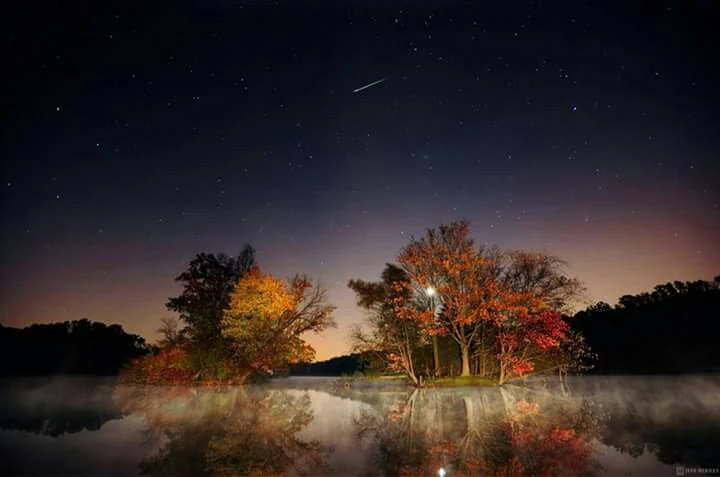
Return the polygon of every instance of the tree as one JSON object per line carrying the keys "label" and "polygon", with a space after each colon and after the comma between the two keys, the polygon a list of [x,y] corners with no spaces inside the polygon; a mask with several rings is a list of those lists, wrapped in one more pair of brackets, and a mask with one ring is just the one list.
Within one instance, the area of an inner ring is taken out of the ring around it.
{"label": "tree", "polygon": [[[579,280],[566,274],[566,263],[560,258],[543,253],[518,250],[504,251],[494,246],[480,248],[480,253],[488,262],[485,267],[487,277],[500,282],[501,286],[517,294],[528,294],[539,298],[543,305],[551,310],[568,313],[585,298],[585,288]],[[480,374],[486,376],[500,372],[499,363],[494,359],[497,355],[498,339],[496,327],[485,327],[475,345],[473,352],[473,364]],[[562,363],[567,365],[568,353],[561,358],[557,352],[546,353],[547,349],[535,354],[537,360],[533,359],[533,366],[537,363],[554,369]],[[552,362],[547,361],[551,356],[558,359]]]}
{"label": "tree", "polygon": [[394,302],[397,298],[410,299],[406,286],[409,279],[402,269],[392,264],[387,263],[380,282],[367,282],[360,280],[350,280],[348,285],[356,294],[358,305],[368,311],[364,328],[359,326],[352,331],[352,337],[356,351],[372,352],[379,356],[390,368],[404,372],[415,385],[419,383],[414,359],[421,337],[416,322],[401,318],[395,313]]}
{"label": "tree", "polygon": [[158,345],[162,347],[175,344],[179,342],[183,334],[183,330],[180,329],[180,325],[178,319],[171,317],[163,317],[161,320],[161,325],[156,331],[161,335],[161,339],[158,341]]}
{"label": "tree", "polygon": [[286,366],[290,363],[313,360],[314,350],[300,337],[307,332],[320,332],[335,325],[332,316],[335,307],[326,303],[326,292],[317,285],[312,285],[307,277],[299,275],[286,282],[270,275],[261,273],[257,267],[253,267],[235,286],[230,296],[229,305],[221,321],[221,335],[228,340],[230,349],[237,364],[245,369],[244,377],[257,370],[273,373],[275,369]]}
{"label": "tree", "polygon": [[551,361],[557,368],[562,388],[564,392],[568,392],[566,379],[567,373],[582,374],[594,368],[597,355],[591,350],[584,337],[579,331],[571,329],[566,330],[566,335],[559,348],[554,349],[550,357]]}
{"label": "tree", "polygon": [[[482,330],[491,325],[494,316],[504,313],[506,291],[490,272],[492,263],[480,254],[469,235],[469,224],[464,221],[440,226],[436,229],[428,229],[423,237],[413,240],[401,250],[398,260],[409,279],[404,286],[409,293],[396,297],[395,304],[398,315],[418,322],[427,335],[450,335],[457,343],[461,351],[462,376],[470,376],[470,348],[480,339]],[[440,312],[417,307],[412,298],[421,295],[430,287],[435,290],[436,298],[441,304]]]}
{"label": "tree", "polygon": [[[485,362],[493,350],[501,383],[512,375],[519,376],[533,369],[535,358],[558,346],[565,338],[566,323],[561,318],[559,310],[568,308],[582,293],[583,289],[579,281],[565,276],[561,259],[543,254],[519,251],[503,252],[496,247],[476,248],[471,238],[468,223],[464,221],[429,229],[420,239],[413,238],[409,244],[401,250],[398,261],[409,278],[403,285],[406,293],[395,298],[396,310],[399,317],[408,318],[418,323],[423,333],[432,336],[449,335],[460,347],[462,376],[470,376],[470,355],[472,351],[482,362],[481,371],[485,371]],[[424,296],[440,302],[439,306],[417,306]]]}
{"label": "tree", "polygon": [[568,277],[565,272],[566,263],[560,258],[543,253],[515,250],[504,253],[496,258],[500,277],[506,286],[517,292],[527,292],[542,298],[543,302],[551,309],[562,312],[568,312],[575,303],[583,298],[586,290],[580,281],[575,278]]}
{"label": "tree", "polygon": [[202,253],[197,255],[189,264],[188,269],[179,275],[175,280],[183,284],[183,291],[180,296],[169,299],[166,305],[169,310],[177,312],[182,320],[187,323],[190,337],[196,346],[205,347],[215,347],[221,339],[220,323],[222,319],[224,311],[230,303],[230,294],[237,283],[255,264],[254,250],[251,246],[247,245],[236,258],[222,254],[212,254]]}
{"label": "tree", "polygon": [[535,354],[543,353],[560,347],[566,337],[568,326],[559,313],[542,307],[537,302],[541,300],[528,295],[524,303],[515,304],[511,313],[499,314],[494,318],[497,329],[498,357],[500,367],[499,384],[504,384],[511,376],[521,376],[533,371]]}

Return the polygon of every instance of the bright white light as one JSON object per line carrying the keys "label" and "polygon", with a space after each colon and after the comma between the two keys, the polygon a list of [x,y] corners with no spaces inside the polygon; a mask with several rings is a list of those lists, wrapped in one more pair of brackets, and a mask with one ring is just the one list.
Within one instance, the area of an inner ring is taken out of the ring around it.
{"label": "bright white light", "polygon": [[440,477],[444,477],[446,473],[445,469],[441,467],[438,471],[438,476]]}
{"label": "bright white light", "polygon": [[433,296],[437,293],[435,288],[431,286],[428,286],[425,291],[428,296]]}

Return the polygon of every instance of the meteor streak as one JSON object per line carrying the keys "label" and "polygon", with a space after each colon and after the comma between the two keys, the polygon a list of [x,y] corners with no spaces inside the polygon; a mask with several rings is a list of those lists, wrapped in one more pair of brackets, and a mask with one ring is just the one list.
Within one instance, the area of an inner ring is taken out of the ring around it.
{"label": "meteor streak", "polygon": [[356,93],[385,81],[385,78],[384,78],[382,79],[381,79],[363,86],[354,90],[353,89],[353,93]]}

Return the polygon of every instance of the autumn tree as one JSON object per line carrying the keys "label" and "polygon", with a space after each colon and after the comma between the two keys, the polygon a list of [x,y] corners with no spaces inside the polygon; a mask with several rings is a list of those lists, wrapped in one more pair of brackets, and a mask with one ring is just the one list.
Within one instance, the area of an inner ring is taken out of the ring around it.
{"label": "autumn tree", "polygon": [[407,287],[408,277],[402,269],[392,264],[386,264],[380,282],[368,282],[361,280],[350,280],[348,285],[356,294],[358,305],[367,311],[364,326],[359,326],[352,330],[352,339],[356,351],[369,351],[380,357],[389,368],[404,372],[415,385],[419,383],[415,358],[421,339],[420,330],[413,320],[401,318],[397,315],[394,304],[396,299],[410,300],[410,293]]}
{"label": "autumn tree", "polygon": [[236,364],[245,370],[239,381],[255,371],[271,372],[290,363],[313,360],[314,349],[301,338],[307,332],[320,332],[335,325],[332,316],[335,307],[326,303],[326,292],[317,285],[313,285],[306,276],[297,276],[288,281],[281,280],[270,275],[261,273],[257,267],[253,267],[235,286],[230,296],[229,305],[225,311],[220,324],[222,336],[227,339]]}
{"label": "autumn tree", "polygon": [[483,338],[490,336],[494,341],[493,345],[498,362],[498,383],[503,384],[510,378],[523,376],[534,370],[538,359],[554,356],[562,356],[563,361],[556,364],[568,369],[567,356],[554,351],[559,350],[568,337],[569,327],[559,310],[568,310],[575,301],[581,297],[584,289],[578,280],[566,277],[563,270],[564,262],[556,257],[541,253],[518,251],[504,252],[495,249],[486,254],[485,283],[494,283],[501,292],[498,304],[494,313],[488,315],[491,332],[483,334]]}
{"label": "autumn tree", "polygon": [[440,310],[418,307],[413,300],[400,296],[395,301],[396,311],[400,317],[415,320],[428,335],[450,335],[460,348],[462,368],[461,376],[470,376],[470,350],[479,339],[484,328],[491,325],[494,317],[505,312],[505,290],[488,270],[492,262],[481,255],[469,235],[469,224],[463,221],[440,226],[436,229],[428,229],[423,237],[414,239],[400,251],[398,261],[410,279],[404,286],[412,298],[426,293],[431,288],[441,304]]}
{"label": "autumn tree", "polygon": [[538,304],[539,299],[535,297],[527,297],[528,303],[518,303],[508,308],[509,312],[496,315],[493,320],[496,327],[496,335],[499,365],[498,384],[504,384],[509,378],[522,376],[534,370],[534,361],[538,355],[553,349],[559,349],[566,337],[568,326],[559,313],[546,308]]}
{"label": "autumn tree", "polygon": [[[395,298],[395,310],[398,316],[418,323],[423,333],[431,336],[448,335],[459,345],[463,377],[471,374],[470,358],[472,353],[496,360],[500,383],[514,376],[522,376],[534,368],[535,359],[549,350],[559,347],[566,335],[567,327],[558,310],[567,309],[575,299],[581,295],[582,287],[577,280],[566,277],[562,269],[563,261],[544,254],[518,251],[504,252],[496,247],[476,247],[471,239],[468,222],[461,221],[427,230],[421,238],[414,238],[400,252],[398,261],[409,279],[401,285],[406,293]],[[418,306],[418,300],[430,295],[440,306]]]}
{"label": "autumn tree", "polygon": [[[566,270],[567,264],[561,258],[544,253],[519,250],[502,250],[494,246],[480,247],[480,254],[488,260],[486,271],[487,275],[500,283],[502,287],[512,292],[517,297],[528,296],[538,298],[536,305],[555,311],[566,313],[572,311],[573,307],[585,299],[585,288],[579,280],[569,275]],[[476,344],[473,353],[474,361],[480,374],[486,375],[490,372],[500,373],[499,363],[493,362],[499,351],[498,335],[496,327],[484,329],[481,338]],[[541,366],[548,368],[579,369],[584,366],[574,366],[568,359],[581,359],[575,351],[583,350],[583,355],[589,355],[589,351],[582,341],[581,337],[576,337],[575,344],[581,346],[570,353],[557,353],[555,348],[552,353],[536,349],[532,352],[525,352],[526,359],[530,353],[534,358],[524,360],[525,364],[542,361]]]}
{"label": "autumn tree", "polygon": [[168,309],[178,313],[180,318],[188,325],[188,332],[194,345],[203,348],[219,348],[222,335],[220,325],[224,312],[230,302],[230,295],[237,283],[255,264],[254,249],[248,245],[235,257],[222,254],[199,253],[189,264],[188,268],[175,279],[183,285],[183,291],[179,296],[169,299],[166,305]]}

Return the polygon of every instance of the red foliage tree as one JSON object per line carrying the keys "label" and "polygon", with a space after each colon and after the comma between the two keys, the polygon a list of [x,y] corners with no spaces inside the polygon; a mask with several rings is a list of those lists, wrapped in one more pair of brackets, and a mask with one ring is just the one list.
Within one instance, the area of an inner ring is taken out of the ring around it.
{"label": "red foliage tree", "polygon": [[546,308],[540,298],[527,294],[516,294],[515,298],[521,302],[508,308],[513,310],[512,313],[496,315],[495,320],[498,357],[500,368],[499,384],[502,384],[512,377],[522,376],[534,370],[533,358],[538,354],[553,348],[559,348],[566,336],[568,326],[559,313]]}
{"label": "red foliage tree", "polygon": [[121,382],[126,382],[140,384],[190,384],[195,373],[192,369],[188,353],[184,347],[176,344],[164,346],[157,354],[144,356],[133,361],[121,374]]}
{"label": "red foliage tree", "polygon": [[[405,291],[396,295],[394,302],[396,314],[400,319],[413,320],[427,336],[448,335],[456,341],[461,351],[462,376],[470,376],[470,351],[488,337],[494,336],[500,370],[500,384],[510,378],[524,375],[534,370],[534,357],[552,348],[557,348],[565,338],[567,326],[558,313],[551,310],[547,294],[536,291],[538,287],[522,286],[498,272],[498,263],[477,249],[469,235],[468,222],[456,222],[427,230],[424,236],[413,240],[399,253],[398,260],[409,280],[396,284]],[[424,306],[429,288],[434,292],[434,297],[441,306],[435,309]]]}
{"label": "red foliage tree", "polygon": [[[489,261],[478,252],[469,236],[468,222],[456,222],[449,225],[442,225],[436,229],[429,229],[423,237],[413,240],[401,250],[398,259],[410,281],[398,285],[409,288],[413,293],[399,295],[395,303],[398,316],[418,322],[428,335],[449,335],[456,341],[461,350],[463,376],[470,376],[469,353],[472,346],[480,337],[483,327],[489,325],[493,317],[502,311],[504,305],[503,290],[488,272]],[[431,286],[441,304],[440,313],[423,306],[418,306],[418,301]]]}

